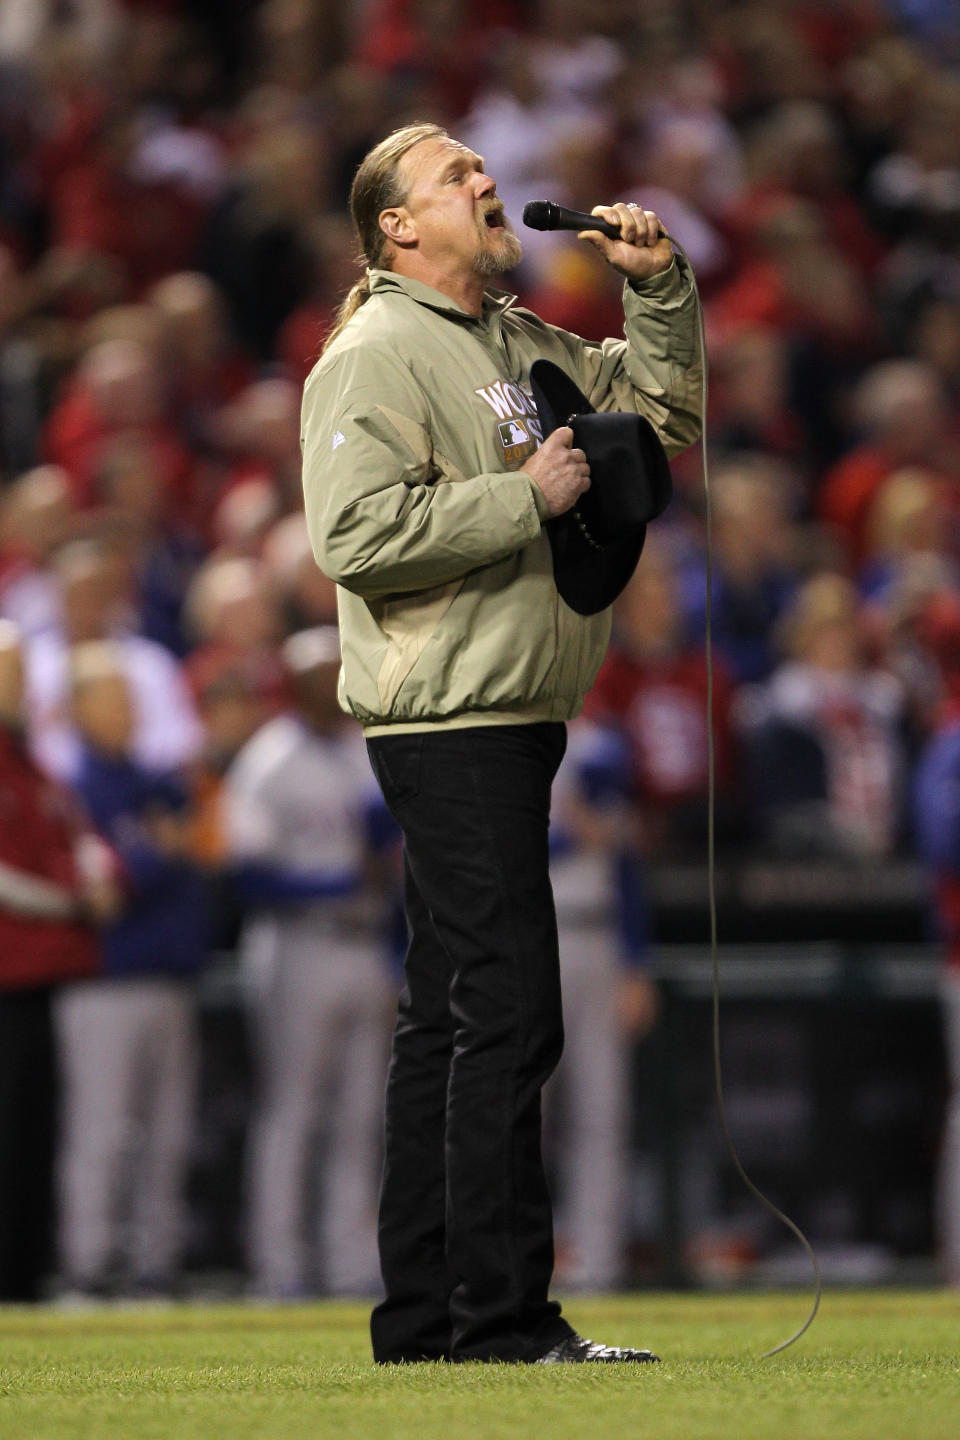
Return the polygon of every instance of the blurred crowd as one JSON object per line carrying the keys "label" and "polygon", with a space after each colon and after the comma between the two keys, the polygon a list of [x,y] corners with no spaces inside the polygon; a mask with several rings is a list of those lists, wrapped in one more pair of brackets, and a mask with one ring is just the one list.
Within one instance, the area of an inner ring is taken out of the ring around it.
{"label": "blurred crowd", "polygon": [[[298,1294],[309,1282],[301,1236],[321,1078],[332,1067],[355,1109],[333,1108],[343,1132],[325,1274],[330,1289],[366,1289],[379,1086],[389,1018],[393,836],[334,701],[336,595],[309,552],[300,491],[299,393],[357,265],[345,197],[358,159],[395,125],[436,119],[483,154],[526,248],[510,286],[545,319],[597,340],[622,329],[618,281],[589,246],[519,226],[525,200],[546,197],[580,209],[626,197],[655,210],[694,263],[704,303],[711,373],[712,611],[718,832],[727,853],[857,864],[918,855],[937,871],[940,920],[960,964],[960,763],[944,749],[960,720],[960,29],[954,5],[922,0],[234,0],[8,0],[0,9],[0,692],[2,759],[26,797],[0,814],[0,909],[20,926],[59,924],[67,960],[30,973],[0,959],[0,989],[35,1008],[3,1023],[61,1061],[67,1088],[59,1169],[62,1270],[71,1286],[96,1293],[116,1267],[119,1167],[135,1123],[146,1145],[125,1273],[144,1289],[169,1289],[183,1242],[177,1213],[196,1081],[194,979],[208,954],[240,936],[261,1077],[251,1144],[250,1266],[264,1294]],[[639,895],[649,862],[703,862],[707,805],[707,514],[698,452],[674,463],[675,498],[615,612],[614,642],[571,751],[573,848],[612,861],[604,879],[571,881],[569,925],[615,912],[612,968],[631,1035],[652,1025],[656,999],[639,977],[648,943]],[[942,814],[917,827],[915,809],[934,755]],[[6,1290],[29,1296],[36,1266],[22,1245]],[[319,927],[332,960],[321,973],[308,961]],[[22,1190],[9,1214],[43,1216],[37,1196]],[[608,1252],[584,1276],[610,1280],[618,1262]],[[0,1124],[19,1094],[3,1082]],[[40,805],[48,832],[22,819]]]}

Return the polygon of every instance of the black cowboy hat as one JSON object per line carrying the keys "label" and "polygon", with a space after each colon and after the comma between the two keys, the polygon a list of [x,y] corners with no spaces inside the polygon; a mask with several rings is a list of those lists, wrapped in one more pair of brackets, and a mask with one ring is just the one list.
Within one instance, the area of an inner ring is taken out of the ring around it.
{"label": "black cowboy hat", "polygon": [[580,615],[592,615],[608,607],[624,588],[636,566],[644,544],[647,523],[661,514],[672,497],[672,481],[666,453],[652,425],[639,414],[616,412],[597,413],[567,373],[547,359],[536,360],[530,370],[531,387],[546,438],[556,427],[570,425],[574,433],[573,445],[585,452],[591,475],[591,486],[571,510],[547,522],[557,588],[565,602]]}

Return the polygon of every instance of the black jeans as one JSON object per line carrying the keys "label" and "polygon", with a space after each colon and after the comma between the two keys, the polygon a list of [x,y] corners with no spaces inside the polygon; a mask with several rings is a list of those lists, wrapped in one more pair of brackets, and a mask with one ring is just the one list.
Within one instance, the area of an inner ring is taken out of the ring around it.
{"label": "black jeans", "polygon": [[373,1356],[380,1361],[435,1359],[531,1359],[572,1332],[547,1294],[553,1266],[552,1212],[540,1151],[541,1089],[561,1055],[563,1037],[556,924],[548,871],[549,791],[567,742],[564,725],[537,723],[371,738],[367,747],[388,806],[403,830],[407,913],[410,936],[387,1090],[385,1167],[380,1209],[379,1244],[386,1298],[372,1313]]}

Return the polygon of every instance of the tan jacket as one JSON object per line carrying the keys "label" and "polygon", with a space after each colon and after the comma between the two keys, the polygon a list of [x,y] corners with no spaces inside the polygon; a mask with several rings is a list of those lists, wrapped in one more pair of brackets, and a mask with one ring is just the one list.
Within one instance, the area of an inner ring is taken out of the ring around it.
{"label": "tan jacket", "polygon": [[695,295],[679,258],[667,272],[641,285],[624,285],[625,339],[592,343],[549,325],[499,292],[487,292],[479,320],[430,287],[385,271],[371,271],[372,293],[312,370],[305,387],[302,419],[303,479],[307,521],[317,563],[338,584],[342,648],[341,703],[372,733],[456,725],[573,718],[594,679],[609,641],[610,613],[581,618],[560,599],[554,583],[543,495],[520,467],[542,439],[529,387],[530,364],[541,355],[564,367],[598,410],[638,410],[653,423],[670,455],[690,445],[700,433],[701,372]]}

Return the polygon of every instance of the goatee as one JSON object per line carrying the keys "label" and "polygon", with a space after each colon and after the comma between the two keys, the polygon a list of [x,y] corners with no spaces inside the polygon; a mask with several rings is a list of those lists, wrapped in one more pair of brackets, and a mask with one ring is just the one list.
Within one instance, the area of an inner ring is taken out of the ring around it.
{"label": "goatee", "polygon": [[489,277],[503,274],[518,266],[522,257],[522,246],[516,235],[510,231],[505,231],[496,250],[483,248],[477,251],[474,258],[474,272],[480,276]]}

